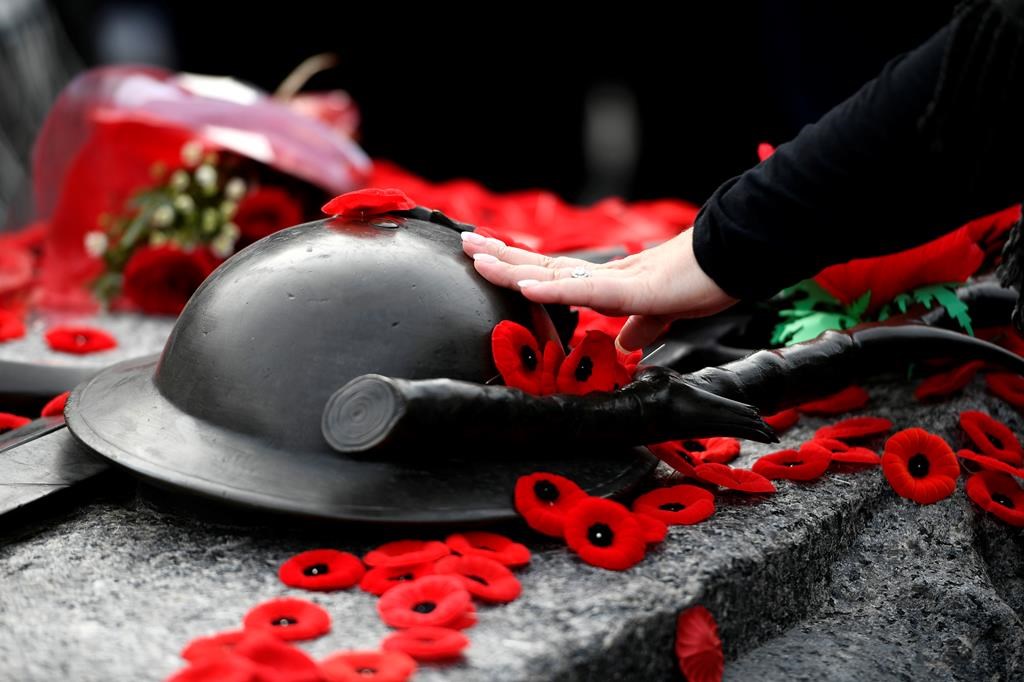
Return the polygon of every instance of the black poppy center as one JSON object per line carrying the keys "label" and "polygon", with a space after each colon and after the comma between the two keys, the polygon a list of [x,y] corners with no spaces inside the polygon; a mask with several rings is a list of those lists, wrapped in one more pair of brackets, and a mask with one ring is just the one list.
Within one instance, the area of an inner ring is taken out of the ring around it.
{"label": "black poppy center", "polygon": [[358,668],[357,672],[359,675],[371,677],[372,676],[376,676],[378,671],[376,669],[367,667]]}
{"label": "black poppy center", "polygon": [[992,494],[992,500],[1001,505],[1007,508],[1011,509],[1015,508],[1014,502],[1007,496],[1002,493],[997,492]]}
{"label": "black poppy center", "polygon": [[489,583],[485,578],[475,575],[466,575],[465,577],[482,585],[487,586]]}
{"label": "black poppy center", "polygon": [[600,547],[608,547],[614,542],[614,534],[611,528],[607,525],[603,523],[598,523],[589,527],[588,532],[588,539],[591,544]]}
{"label": "black poppy center", "polygon": [[408,581],[413,580],[415,576],[409,572],[405,574],[397,575],[389,578],[390,580],[397,581]]}
{"label": "black poppy center", "polygon": [[1003,444],[1001,440],[996,436],[988,433],[988,439],[996,449],[1003,449]]}
{"label": "black poppy center", "polygon": [[523,345],[520,350],[520,358],[525,369],[532,371],[536,369],[538,365],[538,360],[537,355],[531,347]]}
{"label": "black poppy center", "polygon": [[575,370],[575,379],[579,382],[586,382],[591,376],[593,372],[594,366],[593,360],[588,356],[584,356],[579,362]]}
{"label": "black poppy center", "polygon": [[280,627],[285,627],[297,624],[298,621],[294,618],[287,616],[283,616],[272,622],[272,625]]}
{"label": "black poppy center", "polygon": [[558,500],[560,494],[556,485],[549,481],[545,480],[535,482],[534,487],[534,491],[537,498],[542,501],[552,503]]}
{"label": "black poppy center", "polygon": [[426,601],[415,604],[413,607],[413,611],[423,614],[428,614],[435,610],[436,606],[435,602]]}
{"label": "black poppy center", "polygon": [[680,450],[679,455],[691,466],[696,466],[696,462],[689,453],[685,450]]}
{"label": "black poppy center", "polygon": [[310,577],[320,576],[329,572],[329,567],[323,563],[319,563],[314,565],[309,566],[303,570],[303,574]]}
{"label": "black poppy center", "polygon": [[685,440],[682,445],[685,449],[691,452],[702,452],[706,450],[705,445],[695,440]]}
{"label": "black poppy center", "polygon": [[928,475],[930,466],[928,458],[924,455],[919,453],[911,457],[908,462],[908,469],[911,476],[915,478],[923,478]]}
{"label": "black poppy center", "polygon": [[686,508],[684,504],[677,502],[671,502],[660,505],[659,509],[671,512],[676,512],[684,510]]}

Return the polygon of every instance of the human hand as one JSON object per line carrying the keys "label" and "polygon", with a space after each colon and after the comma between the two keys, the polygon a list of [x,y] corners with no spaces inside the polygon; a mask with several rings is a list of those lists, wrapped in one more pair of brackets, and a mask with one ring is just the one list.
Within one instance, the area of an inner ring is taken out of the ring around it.
{"label": "human hand", "polygon": [[[464,252],[473,257],[476,270],[491,283],[520,290],[526,298],[538,303],[555,303],[590,307],[605,315],[631,315],[616,340],[617,345],[627,351],[641,348],[655,340],[673,320],[711,315],[738,302],[723,291],[699,266],[693,251],[691,229],[657,246],[619,260],[598,264],[567,257],[554,258],[506,245],[499,240],[468,232],[462,232]],[[581,267],[591,274],[587,277],[572,277],[573,271]]]}

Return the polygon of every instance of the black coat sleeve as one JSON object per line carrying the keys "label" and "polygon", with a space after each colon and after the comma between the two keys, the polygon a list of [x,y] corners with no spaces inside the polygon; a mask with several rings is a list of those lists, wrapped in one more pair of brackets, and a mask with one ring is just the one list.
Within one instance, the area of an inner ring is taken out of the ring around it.
{"label": "black coat sleeve", "polygon": [[921,46],[889,62],[879,76],[776,151],[768,160],[721,185],[703,207],[695,222],[693,239],[696,258],[703,270],[727,293],[741,299],[763,299],[833,263],[901,250],[939,236],[969,220],[1006,207],[1024,198],[1024,34],[1023,1],[1007,0],[997,3],[976,1],[961,6],[952,22]]}

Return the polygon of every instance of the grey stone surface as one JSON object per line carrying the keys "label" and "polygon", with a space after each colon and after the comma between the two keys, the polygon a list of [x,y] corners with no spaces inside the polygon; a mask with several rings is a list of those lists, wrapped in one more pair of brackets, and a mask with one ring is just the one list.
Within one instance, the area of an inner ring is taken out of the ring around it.
{"label": "grey stone surface", "polygon": [[[534,562],[520,574],[524,594],[511,605],[480,608],[480,623],[468,632],[473,642],[464,661],[447,667],[423,666],[417,680],[678,680],[672,650],[675,618],[680,609],[703,603],[717,616],[727,658],[726,679],[739,680],[1011,680],[1024,679],[1024,539],[1021,532],[987,518],[961,492],[927,508],[897,498],[876,469],[833,471],[810,484],[780,482],[778,495],[755,498],[731,494],[719,496],[717,513],[699,526],[678,527],[637,566],[619,574],[583,565],[566,548],[513,528],[535,551]],[[304,596],[326,607],[335,621],[331,633],[302,647],[318,657],[340,648],[373,648],[388,631],[375,614],[376,598],[356,590],[316,595],[286,588],[276,581],[276,566],[297,551],[325,545],[360,552],[388,537],[351,528],[246,527],[215,522],[198,512],[186,515],[138,493],[129,480],[116,478],[117,487],[12,536],[8,528],[0,557],[0,678],[15,680],[158,680],[183,665],[176,652],[192,637],[237,626],[246,610],[260,601],[280,595]],[[908,385],[870,385],[873,401],[863,413],[888,416],[898,427],[923,426],[958,444],[957,416],[962,409],[986,409],[1021,433],[1021,417],[989,395],[977,380],[961,398],[926,407],[915,403]],[[806,418],[783,438],[782,448],[796,446],[828,419]],[[746,443],[738,465],[747,466],[772,447]]]}

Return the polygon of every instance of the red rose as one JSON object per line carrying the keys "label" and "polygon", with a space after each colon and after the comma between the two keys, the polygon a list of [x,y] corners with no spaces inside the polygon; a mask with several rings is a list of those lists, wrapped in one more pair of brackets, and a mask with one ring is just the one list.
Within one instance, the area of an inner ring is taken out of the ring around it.
{"label": "red rose", "polygon": [[146,313],[178,315],[193,293],[217,265],[210,254],[204,250],[186,252],[171,246],[139,248],[129,259],[124,271],[123,294]]}
{"label": "red rose", "polygon": [[239,228],[243,242],[253,242],[280,230],[301,223],[303,219],[301,204],[285,191],[276,187],[261,187],[249,192],[240,203],[233,219]]}

